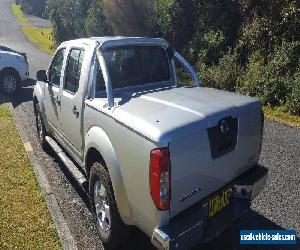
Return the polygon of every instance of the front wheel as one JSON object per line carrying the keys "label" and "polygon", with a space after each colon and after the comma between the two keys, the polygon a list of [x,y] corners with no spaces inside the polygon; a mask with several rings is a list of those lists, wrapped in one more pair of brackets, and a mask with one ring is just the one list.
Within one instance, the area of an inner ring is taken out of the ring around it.
{"label": "front wheel", "polygon": [[20,79],[18,75],[15,71],[11,70],[6,70],[0,74],[0,87],[1,91],[5,94],[10,95],[14,94],[17,90],[20,82]]}
{"label": "front wheel", "polygon": [[45,152],[48,148],[48,144],[45,138],[46,136],[46,130],[44,125],[39,103],[38,102],[35,106],[36,124],[37,133],[39,141],[44,151],[45,149]]}
{"label": "front wheel", "polygon": [[114,194],[109,174],[106,168],[100,163],[94,163],[91,169],[90,175],[89,186],[89,190],[91,199],[91,203],[96,223],[97,223],[99,235],[104,247],[107,249],[115,248],[119,247],[122,242],[128,235],[128,231],[125,225],[122,221],[118,212],[118,209],[114,198]]}

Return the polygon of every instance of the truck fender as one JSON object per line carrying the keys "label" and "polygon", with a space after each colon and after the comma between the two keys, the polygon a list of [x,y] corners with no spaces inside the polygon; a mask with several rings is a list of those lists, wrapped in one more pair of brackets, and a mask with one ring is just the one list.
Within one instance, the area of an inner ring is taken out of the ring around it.
{"label": "truck fender", "polygon": [[45,109],[45,105],[43,95],[44,97],[43,91],[44,93],[43,87],[44,85],[37,82],[34,88],[33,95],[33,100],[34,110],[35,108],[35,104],[38,102],[40,106],[40,110],[43,118],[44,124],[45,127],[47,131],[49,131],[49,127],[48,122],[46,115]]}
{"label": "truck fender", "polygon": [[34,103],[33,104],[35,105],[37,101],[39,103],[42,114],[45,114],[45,108],[43,98],[43,91],[41,86],[42,85],[37,82],[37,83],[34,88],[33,95],[33,99]]}
{"label": "truck fender", "polygon": [[18,65],[11,66],[13,65],[2,65],[4,66],[0,66],[0,75],[4,73],[6,71],[12,71],[16,73],[17,73],[17,74],[20,80],[20,71],[17,66]]}
{"label": "truck fender", "polygon": [[98,151],[102,157],[105,163],[111,178],[115,198],[120,216],[124,223],[132,226],[133,222],[131,214],[131,210],[125,189],[119,163],[114,149],[111,142],[109,138],[103,129],[99,127],[95,126],[90,128],[86,135],[85,139],[85,143],[84,162],[87,167],[87,157],[90,149],[94,149]]}

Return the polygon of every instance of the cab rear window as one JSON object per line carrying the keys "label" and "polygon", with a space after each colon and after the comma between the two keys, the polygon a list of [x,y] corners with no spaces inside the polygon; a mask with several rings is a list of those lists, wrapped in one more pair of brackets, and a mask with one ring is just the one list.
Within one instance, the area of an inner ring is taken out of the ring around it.
{"label": "cab rear window", "polygon": [[112,83],[113,89],[133,86],[140,85],[157,82],[167,81],[171,78],[169,63],[165,49],[160,47],[140,46],[141,47],[136,46],[134,47],[124,47],[111,49],[104,52],[104,56],[108,70]]}

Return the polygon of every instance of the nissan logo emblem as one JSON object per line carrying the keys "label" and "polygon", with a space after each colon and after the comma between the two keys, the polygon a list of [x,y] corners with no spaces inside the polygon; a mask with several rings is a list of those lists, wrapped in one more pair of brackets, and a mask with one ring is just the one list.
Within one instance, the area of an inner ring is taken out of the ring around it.
{"label": "nissan logo emblem", "polygon": [[226,120],[222,120],[221,123],[220,128],[222,133],[224,134],[228,133],[229,129],[229,126],[227,121]]}

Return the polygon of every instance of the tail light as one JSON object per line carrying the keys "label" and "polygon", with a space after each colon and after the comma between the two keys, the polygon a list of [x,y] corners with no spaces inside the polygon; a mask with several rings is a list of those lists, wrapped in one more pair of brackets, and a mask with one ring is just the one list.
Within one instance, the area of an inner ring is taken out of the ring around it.
{"label": "tail light", "polygon": [[170,208],[171,182],[170,181],[171,176],[170,173],[170,154],[168,148],[159,148],[151,151],[150,158],[150,170],[149,174],[150,190],[153,201],[157,208],[162,211],[167,210]]}

